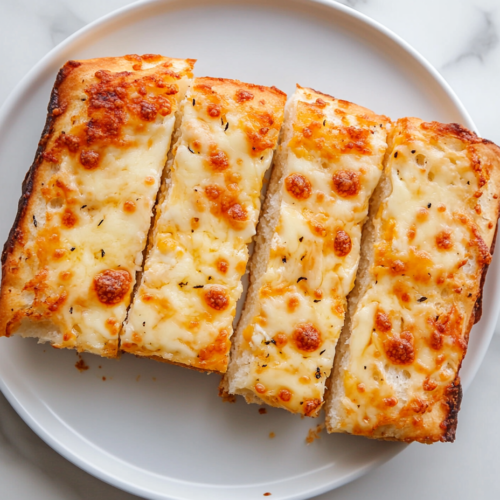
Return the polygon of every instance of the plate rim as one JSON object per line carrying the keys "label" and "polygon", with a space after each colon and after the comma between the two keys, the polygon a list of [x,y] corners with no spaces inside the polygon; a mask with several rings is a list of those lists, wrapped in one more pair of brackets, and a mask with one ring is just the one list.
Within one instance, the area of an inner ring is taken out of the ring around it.
{"label": "plate rim", "polygon": [[[177,0],[137,0],[132,3],[116,9],[84,26],[54,47],[32,67],[9,93],[0,108],[0,128],[6,123],[6,119],[15,109],[20,97],[40,78],[47,67],[52,65],[59,59],[61,54],[82,37],[110,23],[119,21],[135,11],[147,10],[156,4],[171,4]],[[153,499],[185,500],[187,497],[158,494],[126,480],[100,468],[57,439],[28,411],[4,378],[0,375],[0,390],[21,418],[38,436],[54,450],[79,468],[105,482],[130,493]],[[349,17],[373,29],[398,46],[426,72],[439,86],[448,97],[468,128],[479,133],[470,115],[452,88],[440,73],[412,46],[401,37],[377,21],[351,7],[333,0],[298,0],[299,2],[323,5]],[[328,484],[287,496],[288,500],[297,500],[309,498],[340,487],[362,476],[388,461],[409,446],[400,442],[396,448],[386,452],[382,456]],[[469,387],[483,361],[485,355],[493,336],[500,308],[488,314],[488,320],[483,323],[483,339],[473,364],[469,367],[464,384],[464,391]],[[217,485],[203,485],[209,488]],[[497,265],[493,265],[496,274]]]}

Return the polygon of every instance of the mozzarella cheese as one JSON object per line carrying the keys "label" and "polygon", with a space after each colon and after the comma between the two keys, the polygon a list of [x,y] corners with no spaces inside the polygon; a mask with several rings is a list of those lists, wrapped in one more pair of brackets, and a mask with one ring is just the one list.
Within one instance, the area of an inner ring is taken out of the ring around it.
{"label": "mozzarella cheese", "polygon": [[141,269],[142,255],[151,221],[151,215],[169,148],[175,120],[175,113],[191,79],[194,61],[172,59],[153,55],[120,57],[68,62],[60,71],[51,99],[46,136],[42,137],[43,151],[39,152],[25,186],[27,202],[21,209],[18,222],[7,245],[0,303],[2,335],[34,336],[59,348],[74,348],[112,357],[117,356],[119,333],[127,311],[137,272]]}
{"label": "mozzarella cheese", "polygon": [[329,424],[330,430],[379,437],[427,442],[453,440],[459,401],[459,385],[458,372],[467,348],[468,335],[474,319],[473,309],[480,292],[481,276],[491,257],[490,252],[498,216],[498,153],[495,148],[459,126],[422,122],[416,119],[402,119],[395,126],[390,138],[391,146],[385,172],[391,194],[382,202],[374,221],[374,237],[368,282],[353,314],[347,355],[338,374],[342,390],[334,394],[336,411]]}
{"label": "mozzarella cheese", "polygon": [[203,370],[225,372],[236,303],[242,292],[241,277],[245,271],[248,258],[248,246],[254,234],[260,210],[260,196],[264,175],[271,163],[283,117],[283,110],[286,96],[276,89],[244,84],[237,81],[208,78],[198,78],[182,103],[182,121],[162,199],[158,207],[151,247],[146,262],[142,281],[135,297],[121,341],[122,349],[138,355],[153,357]]}
{"label": "mozzarella cheese", "polygon": [[281,198],[279,219],[273,234],[265,272],[259,281],[257,304],[252,314],[238,326],[238,342],[232,355],[234,370],[229,381],[229,393],[244,394],[250,402],[255,400],[310,416],[316,416],[322,405],[326,379],[331,371],[337,340],[344,321],[346,296],[353,287],[358,264],[361,230],[367,214],[369,199],[381,176],[383,159],[386,148],[386,119],[356,105],[299,87],[291,103],[285,126],[285,138],[280,152],[284,168],[280,182]]}

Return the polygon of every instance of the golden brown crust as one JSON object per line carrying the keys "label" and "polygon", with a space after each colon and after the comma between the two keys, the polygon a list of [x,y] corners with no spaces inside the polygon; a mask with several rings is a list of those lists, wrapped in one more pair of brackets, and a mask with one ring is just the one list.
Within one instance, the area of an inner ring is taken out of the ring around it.
{"label": "golden brown crust", "polygon": [[369,117],[380,120],[384,123],[388,124],[392,121],[388,117],[384,115],[380,115],[369,109],[349,101],[338,99],[330,95],[316,90],[308,87],[302,87],[298,84],[295,85],[299,89],[309,90],[314,93],[322,96],[330,100],[334,100],[341,104],[345,108],[347,112],[354,114],[364,114]]}
{"label": "golden brown crust", "polygon": [[[492,174],[489,180],[495,187],[494,191],[498,192],[500,184],[500,148],[491,141],[478,137],[475,133],[456,123],[444,124],[437,122],[421,122],[420,127],[425,130],[434,132],[439,137],[447,137],[452,136],[465,143],[474,146],[479,157],[479,163],[492,163]],[[445,417],[440,424],[442,434],[439,440],[443,442],[451,442],[455,440],[458,421],[458,413],[460,409],[462,398],[462,389],[459,374],[460,366],[454,381],[446,389],[444,394],[443,403],[447,408]],[[467,343],[472,327],[481,319],[482,309],[482,297],[486,276],[492,256],[494,252],[498,228],[497,222],[500,217],[500,202],[497,202],[490,213],[492,223],[496,226],[490,246],[486,248],[488,253],[482,268],[479,288],[469,322],[464,333],[464,337]],[[418,440],[428,444],[435,442],[435,438],[427,440]]]}
{"label": "golden brown crust", "polygon": [[[287,94],[273,86],[270,87],[242,82],[238,80],[221,78],[207,77],[196,77],[196,85],[217,85],[218,90],[222,95],[225,91],[229,92],[233,90],[237,92],[242,90],[255,91],[260,95],[266,96],[274,95],[278,102],[282,104],[286,101]],[[251,99],[240,99],[240,101],[249,100]],[[232,97],[231,93],[230,97]]]}
{"label": "golden brown crust", "polygon": [[[78,67],[80,63],[76,61],[68,61],[58,72],[54,86],[52,90],[48,105],[46,121],[43,129],[34,160],[26,175],[22,185],[22,193],[18,203],[18,209],[15,220],[4,245],[1,260],[3,266],[5,264],[8,254],[12,253],[17,240],[22,239],[21,222],[25,218],[26,209],[32,193],[35,175],[43,159],[43,154],[47,147],[47,143],[53,132],[53,125],[57,117],[54,113],[54,109],[60,109],[59,89],[69,73],[74,67]],[[5,330],[1,326],[0,331]]]}
{"label": "golden brown crust", "polygon": [[455,439],[456,431],[458,420],[458,413],[460,409],[462,397],[462,391],[459,377],[457,376],[454,382],[450,385],[446,391],[446,398],[444,402],[448,409],[448,413],[446,419],[441,422],[440,426],[443,430],[443,435],[441,439],[442,442],[453,442]]}
{"label": "golden brown crust", "polygon": [[15,310],[9,306],[9,286],[13,286],[11,273],[7,270],[7,261],[17,247],[23,246],[27,223],[27,213],[29,205],[33,203],[32,197],[37,175],[44,160],[44,154],[53,135],[55,123],[60,115],[56,110],[61,110],[64,101],[61,97],[61,87],[70,73],[82,64],[77,61],[69,61],[59,70],[49,101],[46,120],[33,162],[27,173],[22,185],[22,192],[18,204],[18,210],[14,222],[4,246],[2,254],[2,282],[0,294],[0,336],[10,336],[12,332],[10,325],[14,318],[11,313]]}
{"label": "golden brown crust", "polygon": [[214,373],[218,373],[222,375],[223,373],[219,371],[215,370],[206,369],[173,361],[162,357],[157,355],[151,355],[150,351],[142,350],[136,346],[128,347],[122,350],[139,358],[147,358],[159,362],[173,365],[191,369],[198,372],[207,374]]}
{"label": "golden brown crust", "polygon": [[[447,399],[444,401],[448,408],[448,415],[441,425],[444,431],[441,441],[446,442],[454,442],[458,423],[458,413],[460,409],[462,398],[462,390],[460,380],[457,374],[456,380],[447,392]],[[482,313],[482,303],[483,291],[489,264],[485,264],[482,271],[480,285],[478,295],[476,299],[467,330],[466,337],[468,338],[471,330],[474,325],[480,321]],[[495,248],[496,240],[498,232],[498,225],[496,225],[494,236],[490,249],[490,255],[493,255]],[[500,205],[497,217],[497,221],[500,217]]]}

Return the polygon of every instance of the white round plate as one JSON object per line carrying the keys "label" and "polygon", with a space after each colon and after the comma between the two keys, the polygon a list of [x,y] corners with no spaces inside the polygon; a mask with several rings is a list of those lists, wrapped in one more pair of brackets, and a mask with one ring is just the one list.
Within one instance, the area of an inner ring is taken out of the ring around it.
{"label": "white round plate", "polygon": [[[350,481],[399,453],[405,445],[342,435],[325,435],[308,446],[305,441],[308,430],[319,422],[298,417],[273,408],[261,416],[256,405],[223,403],[216,395],[219,378],[126,355],[119,361],[83,356],[90,369],[81,373],[75,368],[75,352],[55,350],[31,340],[1,338],[0,343],[0,378],[2,391],[26,422],[52,447],[81,468],[114,485],[149,499],[243,500],[261,498],[269,492],[274,500],[309,498]],[[135,4],[91,24],[58,46],[29,73],[2,107],[0,114],[0,238],[6,238],[15,214],[22,179],[31,162],[45,118],[45,109],[57,70],[66,60],[137,53],[160,53],[168,56],[197,58],[196,75],[235,78],[249,82],[275,86],[291,94],[296,82],[360,104],[395,118],[407,115],[448,122],[455,121],[474,129],[471,120],[447,84],[413,49],[385,28],[350,9],[328,0],[160,0]],[[499,266],[494,264],[485,288],[484,317],[472,333],[468,357],[461,374],[466,385],[471,381],[489,343],[497,315],[494,299],[499,292]]]}

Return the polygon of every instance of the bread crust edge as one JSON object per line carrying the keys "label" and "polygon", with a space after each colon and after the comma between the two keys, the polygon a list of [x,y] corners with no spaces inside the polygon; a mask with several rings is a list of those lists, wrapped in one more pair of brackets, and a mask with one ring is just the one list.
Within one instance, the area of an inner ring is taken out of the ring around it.
{"label": "bread crust edge", "polygon": [[47,110],[47,115],[44,127],[38,145],[34,160],[26,174],[22,184],[22,190],[20,198],[18,202],[18,210],[13,224],[3,248],[1,260],[3,277],[5,277],[4,268],[7,260],[7,256],[13,251],[21,224],[24,217],[29,200],[31,199],[35,176],[42,161],[46,146],[53,132],[53,126],[58,117],[54,115],[54,111],[60,107],[59,89],[64,81],[72,70],[76,67],[81,66],[79,62],[70,60],[59,70],[53,87],[51,93]]}

